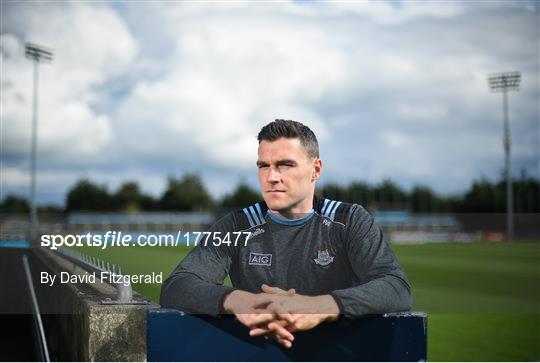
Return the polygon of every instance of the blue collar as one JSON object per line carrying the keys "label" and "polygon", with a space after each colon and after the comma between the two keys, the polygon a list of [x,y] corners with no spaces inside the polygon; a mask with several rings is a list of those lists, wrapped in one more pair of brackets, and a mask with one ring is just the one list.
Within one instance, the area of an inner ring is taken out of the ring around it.
{"label": "blue collar", "polygon": [[279,224],[288,225],[290,226],[303,224],[313,216],[315,212],[313,208],[303,217],[296,219],[289,219],[278,216],[274,214],[269,210],[267,211],[267,215],[275,222]]}

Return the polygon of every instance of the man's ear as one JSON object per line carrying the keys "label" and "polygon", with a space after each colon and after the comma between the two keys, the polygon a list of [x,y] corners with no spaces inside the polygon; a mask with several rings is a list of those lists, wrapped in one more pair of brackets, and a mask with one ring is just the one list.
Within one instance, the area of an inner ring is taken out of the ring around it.
{"label": "man's ear", "polygon": [[314,160],[314,164],[312,176],[312,181],[315,181],[321,176],[322,172],[322,161],[319,157]]}

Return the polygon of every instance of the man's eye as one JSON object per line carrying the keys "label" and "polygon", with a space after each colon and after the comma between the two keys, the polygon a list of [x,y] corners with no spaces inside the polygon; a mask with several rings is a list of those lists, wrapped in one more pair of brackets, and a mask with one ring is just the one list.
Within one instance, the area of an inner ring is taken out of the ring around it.
{"label": "man's eye", "polygon": [[279,166],[279,168],[281,171],[285,171],[294,166],[290,164],[283,164]]}
{"label": "man's eye", "polygon": [[258,165],[258,167],[259,169],[268,168],[268,165]]}

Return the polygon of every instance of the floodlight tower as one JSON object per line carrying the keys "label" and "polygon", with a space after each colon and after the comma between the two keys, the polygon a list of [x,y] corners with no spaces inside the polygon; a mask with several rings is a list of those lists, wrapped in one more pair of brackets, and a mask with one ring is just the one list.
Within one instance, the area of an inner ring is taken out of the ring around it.
{"label": "floodlight tower", "polygon": [[27,43],[25,49],[25,56],[33,61],[34,65],[34,78],[33,101],[32,135],[31,144],[31,196],[30,200],[31,204],[31,223],[30,238],[32,242],[37,238],[38,230],[38,222],[36,202],[36,174],[37,140],[38,99],[38,73],[39,69],[38,64],[41,62],[50,62],[53,58],[52,50],[31,43]]}
{"label": "floodlight tower", "polygon": [[513,90],[518,91],[521,78],[520,72],[507,72],[494,74],[488,76],[489,86],[493,92],[503,92],[503,107],[504,137],[503,141],[505,153],[505,164],[507,204],[507,239],[512,240],[514,230],[513,225],[513,194],[511,168],[511,141],[508,114],[508,99],[507,92]]}

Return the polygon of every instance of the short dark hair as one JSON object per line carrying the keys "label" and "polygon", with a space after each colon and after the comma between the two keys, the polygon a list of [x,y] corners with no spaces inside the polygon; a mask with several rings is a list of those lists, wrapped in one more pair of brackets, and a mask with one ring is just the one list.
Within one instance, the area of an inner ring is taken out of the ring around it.
{"label": "short dark hair", "polygon": [[269,141],[274,141],[280,138],[299,138],[301,143],[306,150],[308,156],[312,158],[319,157],[319,150],[317,138],[311,129],[298,121],[277,119],[262,127],[257,137],[259,144],[264,140]]}

